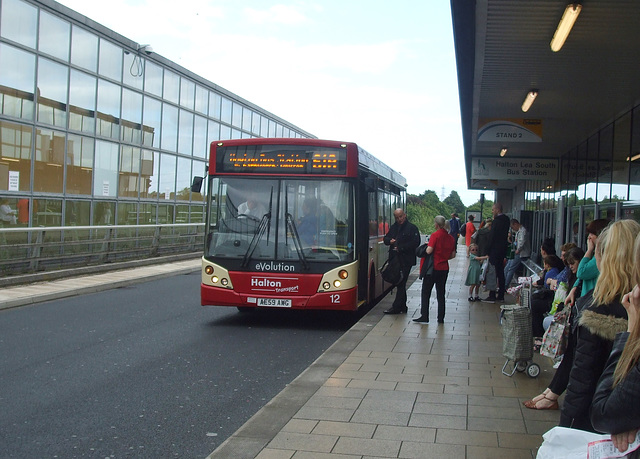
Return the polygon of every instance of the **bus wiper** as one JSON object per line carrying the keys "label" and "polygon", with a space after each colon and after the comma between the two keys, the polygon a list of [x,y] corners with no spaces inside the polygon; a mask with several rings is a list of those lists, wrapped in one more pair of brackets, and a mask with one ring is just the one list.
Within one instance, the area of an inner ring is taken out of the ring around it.
{"label": "bus wiper", "polygon": [[242,262],[242,268],[246,267],[257,247],[258,243],[261,239],[265,232],[267,233],[267,245],[268,247],[270,232],[270,226],[272,213],[273,191],[272,187],[268,212],[263,215],[259,223],[259,225],[248,247]]}
{"label": "bus wiper", "polygon": [[309,270],[309,264],[303,252],[302,247],[301,241],[295,224],[292,215],[287,211],[286,218],[287,226],[293,237],[292,238],[298,256],[302,263],[305,270]]}

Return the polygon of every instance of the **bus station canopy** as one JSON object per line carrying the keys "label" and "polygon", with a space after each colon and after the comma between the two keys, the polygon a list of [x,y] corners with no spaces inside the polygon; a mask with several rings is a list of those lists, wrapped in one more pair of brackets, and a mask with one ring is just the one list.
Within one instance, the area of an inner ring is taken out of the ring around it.
{"label": "bus station canopy", "polygon": [[[563,47],[557,52],[552,51],[550,43],[569,2],[554,0],[451,0],[467,181],[469,189],[513,189],[518,182],[504,177],[472,178],[472,163],[475,158],[500,158],[500,149],[507,148],[504,161],[516,161],[520,158],[558,159],[638,104],[640,98],[640,2],[636,0],[585,0],[579,15]],[[526,95],[533,90],[537,91],[537,97],[526,114],[521,107]]]}

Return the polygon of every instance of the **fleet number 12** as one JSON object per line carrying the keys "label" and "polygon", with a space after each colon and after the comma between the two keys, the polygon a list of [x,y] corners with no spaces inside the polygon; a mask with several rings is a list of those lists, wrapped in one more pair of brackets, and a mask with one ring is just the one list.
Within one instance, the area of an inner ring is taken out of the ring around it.
{"label": "fleet number 12", "polygon": [[333,294],[330,296],[332,304],[339,304],[340,302],[340,295],[338,294]]}

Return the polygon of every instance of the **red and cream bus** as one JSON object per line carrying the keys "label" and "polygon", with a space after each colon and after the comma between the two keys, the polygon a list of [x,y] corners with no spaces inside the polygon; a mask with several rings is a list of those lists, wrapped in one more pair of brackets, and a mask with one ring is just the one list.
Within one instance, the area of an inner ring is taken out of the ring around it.
{"label": "red and cream bus", "polygon": [[382,281],[378,270],[387,258],[387,250],[382,241],[392,219],[393,210],[406,204],[406,183],[402,176],[353,143],[312,139],[258,138],[212,142],[208,171],[206,233],[202,268],[201,305],[234,306],[242,311],[254,308],[276,308],[346,310],[352,311],[381,297],[391,286]]}

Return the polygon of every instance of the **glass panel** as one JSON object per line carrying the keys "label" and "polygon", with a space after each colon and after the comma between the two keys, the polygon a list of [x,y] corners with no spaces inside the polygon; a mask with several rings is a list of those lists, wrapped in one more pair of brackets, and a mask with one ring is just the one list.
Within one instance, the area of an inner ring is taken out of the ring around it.
{"label": "glass panel", "polygon": [[161,154],[161,160],[159,178],[159,199],[174,200],[175,198],[175,190],[176,168],[176,156],[165,154]]}
{"label": "glass panel", "polygon": [[255,112],[253,112],[251,128],[252,133],[257,136],[260,135],[260,120],[262,116]]}
{"label": "glass panel", "polygon": [[93,215],[93,225],[109,225],[114,224],[115,208],[115,202],[98,201],[93,203],[94,208]]}
{"label": "glass panel", "polygon": [[281,138],[283,137],[283,126],[279,124],[277,124],[276,131],[276,137]]}
{"label": "glass panel", "polygon": [[94,148],[94,139],[70,134],[69,133],[67,142],[66,181],[66,191],[69,194],[84,195],[91,195],[93,174]]}
{"label": "glass panel", "polygon": [[209,156],[209,144],[214,141],[220,140],[222,138],[220,132],[220,124],[214,121],[208,121],[207,144],[207,149],[205,158]]}
{"label": "glass panel", "polygon": [[161,139],[161,148],[175,152],[177,147],[178,125],[178,108],[163,102],[162,124]]}
{"label": "glass panel", "polygon": [[205,216],[204,207],[201,205],[192,205],[191,207],[190,205],[190,210],[189,223],[203,223],[204,221]]}
{"label": "glass panel", "polygon": [[143,69],[144,62],[138,54],[131,52],[124,54],[123,84],[136,88],[139,90],[143,90],[144,72],[144,67]]}
{"label": "glass panel", "polygon": [[629,200],[636,201],[640,201],[640,106],[638,106],[633,110],[632,123],[632,130],[631,153],[629,159],[629,189]]}
{"label": "glass panel", "polygon": [[121,118],[122,128],[122,140],[129,143],[140,144],[142,140],[142,95],[139,93],[123,87],[122,98],[122,114]]}
{"label": "glass panel", "polygon": [[73,25],[72,30],[71,63],[80,67],[96,72],[98,59],[98,37],[77,26]]}
{"label": "glass panel", "polygon": [[65,134],[62,132],[38,129],[36,132],[36,150],[33,187],[34,192],[39,192],[62,193],[63,189],[63,173],[65,149]]}
{"label": "glass panel", "polygon": [[179,204],[177,205],[176,206],[176,223],[188,223],[189,221],[189,206],[184,204]]}
{"label": "glass panel", "polygon": [[16,200],[15,210],[17,210],[17,225],[25,227],[29,226],[30,221],[36,217],[31,213],[32,205],[32,201],[28,198],[20,198]]}
{"label": "glass panel", "polygon": [[118,212],[117,225],[136,225],[138,220],[137,203],[119,202],[118,205]]}
{"label": "glass panel", "polygon": [[140,180],[141,150],[139,148],[123,145],[121,151],[119,185],[119,197],[138,197]]}
{"label": "glass panel", "polygon": [[62,201],[57,199],[38,199],[33,201],[33,226],[61,226],[62,220]]}
{"label": "glass panel", "polygon": [[176,73],[165,69],[164,76],[164,81],[163,98],[178,105],[179,102],[180,78]]}
{"label": "glass panel", "polygon": [[222,98],[218,93],[211,92],[209,96],[209,117],[217,119],[221,119],[221,108]]}
{"label": "glass panel", "polygon": [[232,113],[232,102],[226,98],[222,98],[221,105],[221,120],[226,123],[229,124],[231,123]]}
{"label": "glass panel", "polygon": [[269,133],[268,129],[269,125],[269,121],[266,117],[262,117],[260,128],[260,136],[263,137],[268,137]]}
{"label": "glass panel", "polygon": [[170,224],[174,223],[174,204],[166,204],[160,203],[158,206],[158,217],[157,224]]}
{"label": "glass panel", "polygon": [[96,147],[95,163],[94,172],[95,176],[94,185],[94,197],[115,197],[117,191],[118,169],[118,144],[99,140],[96,140]]}
{"label": "glass panel", "polygon": [[206,158],[207,156],[208,145],[207,138],[207,120],[203,117],[196,115],[195,117],[194,132],[194,136],[193,155],[197,157]]}
{"label": "glass panel", "polygon": [[28,126],[20,125],[0,120],[0,138],[1,142],[0,161],[0,191],[30,191],[31,154],[32,144],[32,127]]}
{"label": "glass panel", "polygon": [[610,124],[600,131],[600,142],[598,172],[598,190],[597,201],[605,203],[610,202],[611,192],[612,166],[613,152],[614,130],[613,124]]}
{"label": "glass panel", "polygon": [[69,129],[82,132],[91,133],[95,132],[96,87],[96,78],[85,73],[71,69],[70,82],[71,88],[69,98]]}
{"label": "glass panel", "polygon": [[145,81],[145,91],[153,94],[160,97],[162,96],[162,88],[163,72],[163,68],[150,61],[146,60],[145,63],[144,75]]}
{"label": "glass panel", "polygon": [[34,110],[35,55],[4,44],[0,43],[0,87],[0,107],[3,114],[19,118],[33,120]]}
{"label": "glass panel", "polygon": [[232,129],[231,132],[231,139],[241,139],[242,137],[242,132],[238,130],[234,129]]}
{"label": "glass panel", "polygon": [[208,99],[209,95],[208,90],[196,84],[195,101],[195,110],[207,116],[208,110]]}
{"label": "glass panel", "polygon": [[149,203],[140,203],[139,207],[138,218],[138,224],[156,224],[156,205]]}
{"label": "glass panel", "polygon": [[626,200],[627,196],[629,177],[629,163],[628,158],[632,156],[631,143],[631,111],[616,121],[613,152],[612,169],[612,201]]}
{"label": "glass panel", "polygon": [[98,94],[97,113],[98,117],[97,124],[97,134],[105,137],[109,137],[115,139],[119,139],[120,135],[120,114],[121,92],[121,87],[105,80],[99,79],[98,84]]}
{"label": "glass panel", "polygon": [[177,166],[177,200],[188,201],[190,194],[190,188],[192,180],[191,167],[192,161],[189,159],[178,157]]}
{"label": "glass panel", "polygon": [[162,110],[161,102],[148,96],[144,97],[143,134],[143,145],[150,147],[160,148],[160,138]]}
{"label": "glass panel", "polygon": [[82,201],[66,200],[65,205],[65,226],[90,226],[90,215],[91,203],[88,201]]}
{"label": "glass panel", "polygon": [[[251,123],[252,116],[252,112],[250,109],[244,108],[243,112],[242,129],[246,131],[251,131],[252,129],[252,121]],[[254,114],[254,116],[259,116],[256,114]]]}
{"label": "glass panel", "polygon": [[232,126],[239,128],[242,126],[242,120],[243,108],[240,104],[233,102],[232,105]]}
{"label": "glass panel", "polygon": [[195,90],[195,83],[185,78],[181,78],[180,101],[180,105],[189,109],[193,110],[194,106]]}
{"label": "glass panel", "polygon": [[99,71],[100,75],[113,79],[120,83],[122,80],[122,57],[123,53],[121,48],[106,40],[100,38]]}
{"label": "glass panel", "polygon": [[140,169],[141,173],[140,195],[141,198],[157,198],[158,178],[158,153],[147,150],[142,150],[141,162]]}
{"label": "glass panel", "polygon": [[193,149],[193,123],[194,117],[193,113],[181,109],[180,112],[178,136],[178,152],[187,155],[192,155]]}
{"label": "glass panel", "polygon": [[67,62],[69,61],[69,53],[70,35],[71,27],[69,23],[43,10],[40,10],[39,41],[39,50],[52,56]]}
{"label": "glass panel", "polygon": [[47,59],[39,58],[38,81],[37,85],[39,90],[38,105],[38,121],[64,128],[66,128],[67,88],[68,76],[68,67],[54,62]]}
{"label": "glass panel", "polygon": [[274,121],[270,120],[269,121],[269,137],[276,137],[276,124]]}
{"label": "glass panel", "polygon": [[220,130],[220,135],[218,140],[227,140],[232,138],[231,135],[231,127],[226,125],[221,125]]}
{"label": "glass panel", "polygon": [[3,0],[1,12],[0,31],[2,37],[9,39],[26,46],[35,49],[36,45],[37,15],[37,8],[25,2],[17,0]]}

